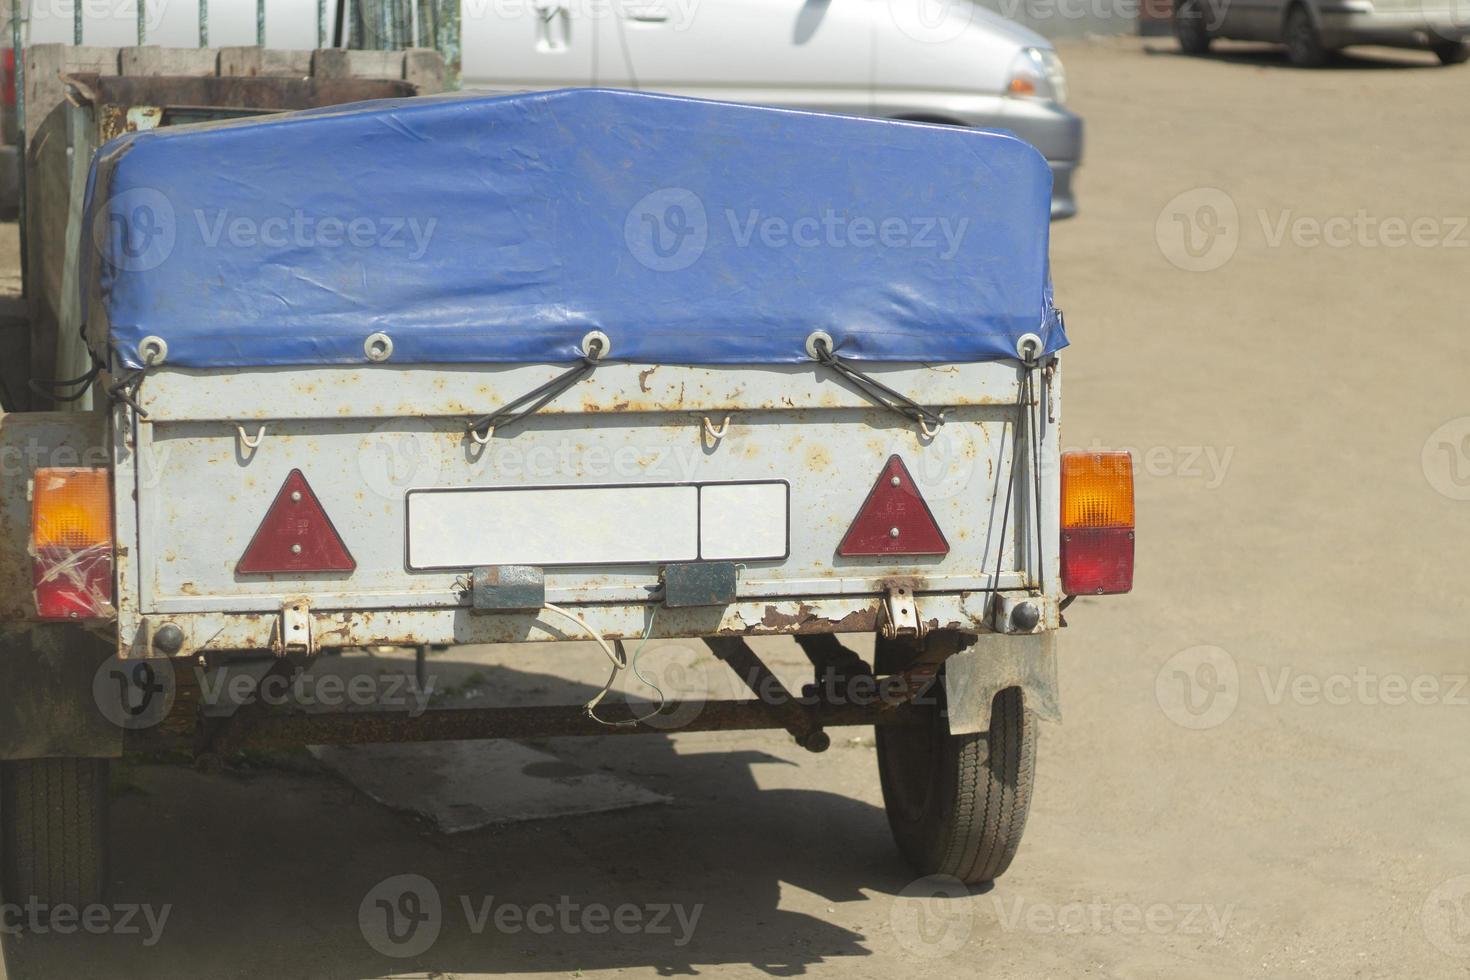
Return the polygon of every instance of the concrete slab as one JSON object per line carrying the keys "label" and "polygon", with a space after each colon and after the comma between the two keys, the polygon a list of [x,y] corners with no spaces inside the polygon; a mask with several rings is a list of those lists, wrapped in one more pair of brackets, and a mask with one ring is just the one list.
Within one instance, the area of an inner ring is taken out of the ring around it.
{"label": "concrete slab", "polygon": [[431,743],[355,746],[314,746],[309,750],[322,762],[372,798],[389,807],[418,814],[433,822],[442,833],[457,833],[492,825],[609,811],[666,802],[670,799],[605,773],[594,772],[519,743],[507,741],[456,741]]}

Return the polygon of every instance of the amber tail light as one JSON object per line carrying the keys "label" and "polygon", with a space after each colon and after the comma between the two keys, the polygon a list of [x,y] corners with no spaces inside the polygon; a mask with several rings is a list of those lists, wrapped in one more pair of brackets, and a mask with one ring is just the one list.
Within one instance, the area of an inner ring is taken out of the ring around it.
{"label": "amber tail light", "polygon": [[47,620],[109,619],[114,613],[114,532],[110,473],[106,469],[78,468],[39,468],[34,473],[32,496],[31,550],[34,592],[38,615]]}
{"label": "amber tail light", "polygon": [[1130,453],[1123,451],[1102,452],[1067,452],[1061,456],[1061,535],[1060,556],[1062,591],[1068,595],[1126,593],[1132,589],[1135,546],[1133,467]]}

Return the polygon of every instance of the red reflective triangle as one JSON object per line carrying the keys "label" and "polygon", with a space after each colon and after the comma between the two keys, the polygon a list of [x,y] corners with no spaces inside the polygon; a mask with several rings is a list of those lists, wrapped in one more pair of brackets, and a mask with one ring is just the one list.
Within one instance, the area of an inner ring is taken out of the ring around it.
{"label": "red reflective triangle", "polygon": [[356,564],[318,499],[298,468],[290,473],[237,565],[237,574],[255,574],[354,571]]}
{"label": "red reflective triangle", "polygon": [[902,460],[896,454],[890,457],[837,550],[840,556],[856,556],[900,554],[925,555],[946,555],[949,549],[947,542]]}

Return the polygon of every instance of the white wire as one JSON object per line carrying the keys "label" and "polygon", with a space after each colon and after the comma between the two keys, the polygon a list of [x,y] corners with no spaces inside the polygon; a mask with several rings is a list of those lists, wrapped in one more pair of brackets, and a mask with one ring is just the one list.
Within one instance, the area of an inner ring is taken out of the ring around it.
{"label": "white wire", "polygon": [[588,634],[604,651],[614,666],[614,673],[622,669],[625,665],[602,635],[580,618],[560,607],[550,603],[544,603],[543,609],[557,614],[575,624]]}
{"label": "white wire", "polygon": [[[594,720],[608,727],[634,727],[655,716],[662,710],[666,703],[665,695],[659,687],[642,674],[638,667],[638,662],[652,634],[658,609],[657,605],[651,607],[648,624],[638,646],[631,658],[614,658],[614,666],[601,690],[584,706],[585,713]],[[611,691],[620,672],[631,664],[636,677],[657,694],[657,702],[651,711],[624,721],[609,721],[598,716],[595,709]],[[615,641],[620,649],[622,641]],[[590,632],[594,632],[583,624]]]}

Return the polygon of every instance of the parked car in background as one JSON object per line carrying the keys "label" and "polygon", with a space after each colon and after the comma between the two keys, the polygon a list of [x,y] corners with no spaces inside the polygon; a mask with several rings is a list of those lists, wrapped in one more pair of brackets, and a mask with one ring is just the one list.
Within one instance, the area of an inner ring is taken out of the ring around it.
{"label": "parked car in background", "polygon": [[1174,28],[1182,49],[1189,54],[1205,54],[1214,39],[1253,40],[1284,44],[1291,62],[1304,68],[1325,65],[1333,52],[1346,46],[1367,44],[1430,50],[1446,65],[1465,63],[1470,56],[1470,7],[1447,0],[1179,0],[1175,7]]}
{"label": "parked car in background", "polygon": [[569,0],[502,0],[494,3],[466,0],[462,9],[462,84],[467,90],[502,91],[589,86],[627,88],[720,100],[1012,131],[1042,152],[1054,173],[1053,218],[1076,213],[1073,177],[1082,157],[1083,120],[1065,107],[1067,91],[1062,63],[1048,40],[968,0],[929,10],[918,0],[630,0],[606,5]]}

